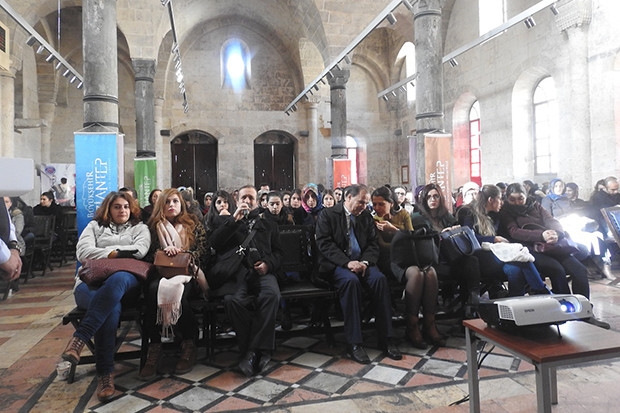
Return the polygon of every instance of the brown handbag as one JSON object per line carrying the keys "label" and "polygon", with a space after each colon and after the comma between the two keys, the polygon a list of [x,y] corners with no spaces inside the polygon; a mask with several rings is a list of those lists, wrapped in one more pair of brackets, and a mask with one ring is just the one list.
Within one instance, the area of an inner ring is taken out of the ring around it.
{"label": "brown handbag", "polygon": [[194,276],[194,260],[192,255],[187,252],[181,252],[173,256],[169,256],[162,250],[157,250],[155,256],[154,264],[158,272],[162,277],[169,278],[179,275],[187,275]]}
{"label": "brown handbag", "polygon": [[82,261],[78,273],[79,278],[89,286],[99,286],[111,275],[116,272],[123,271],[131,273],[137,278],[142,281],[146,280],[154,265],[147,262],[132,258],[103,258],[101,259],[86,259]]}

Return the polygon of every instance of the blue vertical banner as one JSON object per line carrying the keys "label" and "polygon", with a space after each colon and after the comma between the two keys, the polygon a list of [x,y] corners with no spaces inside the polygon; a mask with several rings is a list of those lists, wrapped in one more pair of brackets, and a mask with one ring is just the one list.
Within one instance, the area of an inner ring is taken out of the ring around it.
{"label": "blue vertical banner", "polygon": [[123,136],[114,132],[100,132],[94,133],[74,132],[76,168],[76,203],[78,235],[94,217],[95,212],[109,192],[117,190],[122,183],[123,177],[122,172],[119,168],[123,163]]}
{"label": "blue vertical banner", "polygon": [[138,195],[138,200],[142,208],[149,204],[149,196],[151,191],[157,187],[157,163],[156,158],[134,158],[134,178],[135,188]]}

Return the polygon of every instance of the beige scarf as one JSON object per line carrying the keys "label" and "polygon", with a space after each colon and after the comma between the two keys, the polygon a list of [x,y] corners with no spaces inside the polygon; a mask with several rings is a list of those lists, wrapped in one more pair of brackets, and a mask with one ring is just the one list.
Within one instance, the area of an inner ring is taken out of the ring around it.
{"label": "beige scarf", "polygon": [[[173,327],[178,321],[182,313],[181,300],[184,289],[184,284],[189,282],[192,277],[187,275],[178,275],[171,278],[161,278],[159,282],[157,301],[157,324],[162,325],[162,336],[168,338],[173,337]],[[182,225],[173,226],[168,220],[157,224],[157,232],[161,248],[163,249],[169,246],[174,246],[178,248],[183,248],[185,235],[185,231]]]}

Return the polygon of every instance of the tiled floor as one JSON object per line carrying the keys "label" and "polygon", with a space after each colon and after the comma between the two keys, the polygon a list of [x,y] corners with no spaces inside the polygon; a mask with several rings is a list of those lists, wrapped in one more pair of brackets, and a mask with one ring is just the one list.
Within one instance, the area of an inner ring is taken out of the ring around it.
{"label": "tiled floor", "polygon": [[[360,365],[346,358],[342,335],[336,334],[336,347],[327,346],[322,336],[296,337],[278,341],[278,348],[263,375],[248,380],[235,369],[239,353],[233,345],[218,348],[212,360],[202,359],[192,372],[181,376],[167,374],[147,383],[137,380],[137,360],[117,362],[116,369],[117,396],[108,404],[100,404],[94,395],[96,385],[94,365],[79,365],[74,383],[69,384],[56,378],[55,366],[73,330],[71,326],[61,326],[61,317],[74,306],[72,291],[72,269],[69,265],[31,280],[9,299],[0,303],[0,411],[5,412],[170,412],[237,411],[312,412],[320,411],[365,412],[466,412],[470,408],[467,402],[452,406],[467,395],[466,357],[463,338],[451,335],[447,347],[418,350],[401,341],[400,347],[405,353],[403,360],[393,361],[371,347],[375,342],[372,329],[366,331],[367,350],[373,362],[369,365]],[[482,412],[531,412],[536,410],[535,386],[532,366],[495,349],[485,360],[481,372]],[[563,369],[558,373],[560,401],[553,412],[600,412],[615,411],[620,400],[617,384],[620,377],[620,362],[605,362],[580,367]],[[593,302],[598,315],[612,324],[612,329],[620,332],[620,288],[609,285],[609,279],[591,282]],[[131,341],[124,346],[138,346],[136,333]],[[445,332],[452,326],[441,325]]]}

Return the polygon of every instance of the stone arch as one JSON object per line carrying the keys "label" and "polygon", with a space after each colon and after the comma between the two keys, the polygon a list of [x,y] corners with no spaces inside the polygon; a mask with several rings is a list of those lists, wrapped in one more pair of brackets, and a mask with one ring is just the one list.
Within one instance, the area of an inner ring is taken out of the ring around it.
{"label": "stone arch", "polygon": [[471,92],[463,92],[456,100],[453,108],[452,119],[452,144],[453,162],[454,164],[452,181],[455,188],[470,180],[470,137],[469,118],[472,105],[479,99]]}
{"label": "stone arch", "polygon": [[533,125],[533,119],[531,110],[532,106],[533,91],[542,78],[546,77],[551,75],[547,69],[537,66],[525,70],[519,77],[514,85],[512,93],[512,126],[513,176],[517,179],[526,179],[534,175]]}

